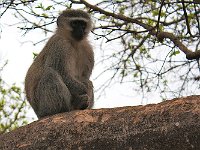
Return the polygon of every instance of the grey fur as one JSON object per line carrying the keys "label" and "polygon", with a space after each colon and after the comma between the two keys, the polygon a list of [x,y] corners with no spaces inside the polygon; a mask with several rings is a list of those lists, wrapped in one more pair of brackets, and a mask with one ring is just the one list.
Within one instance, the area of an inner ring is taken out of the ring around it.
{"label": "grey fur", "polygon": [[[74,40],[71,36],[71,29],[69,25],[71,13],[69,10],[63,12],[60,16],[63,16],[58,20],[63,26],[58,28],[56,32],[49,40],[43,49],[33,62],[28,71],[25,80],[25,89],[27,98],[30,104],[39,118],[63,112],[66,112],[78,109],[92,108],[94,99],[93,92],[93,87],[92,83],[89,79],[91,75],[94,64],[94,56],[92,48],[90,44],[87,39],[87,35],[91,29],[92,24],[90,18],[82,18],[89,15],[87,13],[82,11],[83,14],[79,16],[80,12],[78,9],[77,12],[78,13],[73,15],[82,19],[87,19],[87,30],[84,36],[84,40],[78,41]],[[66,15],[66,12],[70,12],[70,15]],[[64,13],[67,17],[65,19]],[[73,13],[76,13],[74,9]],[[68,21],[64,20],[67,19]]]}

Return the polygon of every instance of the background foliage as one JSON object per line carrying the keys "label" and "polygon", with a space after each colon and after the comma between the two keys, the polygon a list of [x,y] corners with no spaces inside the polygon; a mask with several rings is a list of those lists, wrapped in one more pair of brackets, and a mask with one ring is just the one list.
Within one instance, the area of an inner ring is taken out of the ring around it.
{"label": "background foliage", "polygon": [[[11,85],[6,84],[1,78],[0,81],[0,134],[17,128],[28,123],[26,116],[28,108],[31,106],[27,105],[27,100],[26,102],[24,94],[20,87],[17,87],[15,84]],[[3,69],[3,66],[0,71],[1,73]]]}

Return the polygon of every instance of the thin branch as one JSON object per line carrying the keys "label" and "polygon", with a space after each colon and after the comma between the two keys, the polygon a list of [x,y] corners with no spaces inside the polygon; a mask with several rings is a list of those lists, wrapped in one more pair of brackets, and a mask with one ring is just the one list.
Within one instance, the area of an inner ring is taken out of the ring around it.
{"label": "thin branch", "polygon": [[13,3],[14,1],[15,0],[11,0],[7,7],[6,8],[0,15],[1,18],[10,7]]}
{"label": "thin branch", "polygon": [[161,17],[162,8],[164,4],[164,1],[166,0],[162,0],[160,8],[158,18],[157,23],[156,27],[157,25],[157,35],[159,31],[160,16]]}
{"label": "thin branch", "polygon": [[187,33],[188,33],[192,36],[194,35],[191,34],[190,27],[188,17],[185,4],[184,5],[184,0],[181,0],[183,8],[183,10],[185,18],[187,29]]}
{"label": "thin branch", "polygon": [[199,11],[197,11],[196,4],[194,4],[195,14],[195,15],[197,22],[199,33],[200,36],[200,23],[198,15],[199,15]]}

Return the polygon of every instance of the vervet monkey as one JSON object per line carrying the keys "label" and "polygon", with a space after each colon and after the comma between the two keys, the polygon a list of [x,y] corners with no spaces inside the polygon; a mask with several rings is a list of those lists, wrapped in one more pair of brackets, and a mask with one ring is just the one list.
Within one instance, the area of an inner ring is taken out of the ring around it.
{"label": "vervet monkey", "polygon": [[90,44],[87,39],[87,37],[92,28],[92,22],[89,14],[81,10],[65,10],[60,15],[57,20],[57,29],[55,33],[49,40],[43,49],[36,58],[33,63],[30,67],[27,73],[25,80],[25,89],[27,98],[30,104],[39,118],[63,112],[68,112],[74,110],[81,110],[93,107],[93,84],[89,79],[91,75],[94,64],[94,57],[93,50]]}

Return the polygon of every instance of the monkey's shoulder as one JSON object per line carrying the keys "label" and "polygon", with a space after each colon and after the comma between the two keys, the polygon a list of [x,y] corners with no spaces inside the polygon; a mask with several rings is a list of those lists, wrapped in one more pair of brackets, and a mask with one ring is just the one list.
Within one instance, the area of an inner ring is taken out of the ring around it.
{"label": "monkey's shoulder", "polygon": [[61,49],[65,49],[69,47],[70,47],[70,42],[61,36],[60,36],[56,34],[52,36],[48,41],[46,45],[46,46],[50,48],[57,49],[57,48],[63,50]]}

